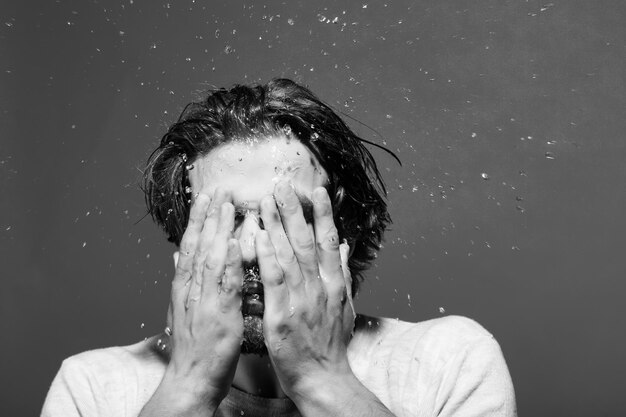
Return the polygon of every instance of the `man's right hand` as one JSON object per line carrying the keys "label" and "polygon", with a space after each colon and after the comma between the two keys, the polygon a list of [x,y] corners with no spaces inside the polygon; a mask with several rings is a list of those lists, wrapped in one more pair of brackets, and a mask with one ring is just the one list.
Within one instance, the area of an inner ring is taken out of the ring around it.
{"label": "man's right hand", "polygon": [[243,271],[239,242],[232,238],[234,226],[234,209],[229,192],[217,189],[212,201],[207,194],[200,193],[192,204],[188,226],[182,238],[171,295],[171,335],[168,342],[170,358],[164,377],[154,395],[141,412],[140,416],[171,415],[212,415],[230,388],[238,361],[243,334],[243,321],[241,311],[241,291]]}

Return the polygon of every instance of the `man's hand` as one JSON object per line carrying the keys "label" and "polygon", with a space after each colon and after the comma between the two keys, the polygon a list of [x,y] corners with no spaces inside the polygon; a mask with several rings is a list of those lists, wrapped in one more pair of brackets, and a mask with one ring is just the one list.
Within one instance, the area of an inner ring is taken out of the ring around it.
{"label": "man's hand", "polygon": [[264,335],[270,358],[283,390],[294,402],[303,416],[366,416],[389,417],[394,415],[356,378],[350,367],[347,356],[347,348],[353,328],[355,315],[350,292],[351,281],[347,264],[349,253],[348,244],[340,244],[333,218],[331,202],[325,189],[321,187],[313,191],[313,227],[306,223],[298,197],[288,183],[280,182],[275,187],[274,198],[266,197],[261,201],[261,215],[265,228],[256,235],[256,251],[265,294]]}
{"label": "man's hand", "polygon": [[180,253],[172,286],[169,325],[173,333],[167,342],[170,350],[170,359],[163,379],[155,394],[140,415],[165,415],[164,409],[176,415],[212,415],[230,388],[238,361],[243,334],[243,321],[241,311],[241,290],[243,273],[240,248],[237,240],[231,239],[234,226],[234,208],[230,201],[230,193],[217,189],[212,203],[208,195],[200,193],[195,200],[191,209],[189,222],[180,245]]}
{"label": "man's hand", "polygon": [[352,374],[347,357],[347,347],[355,320],[350,291],[350,278],[347,265],[348,255],[348,245],[339,243],[339,237],[334,223],[331,202],[325,189],[320,187],[313,191],[313,225],[307,224],[298,198],[290,184],[281,182],[276,185],[274,197],[265,197],[261,203],[261,215],[265,229],[257,233],[256,248],[261,277],[264,285],[265,310],[264,315],[264,336],[272,363],[285,393],[293,399],[326,380]]}

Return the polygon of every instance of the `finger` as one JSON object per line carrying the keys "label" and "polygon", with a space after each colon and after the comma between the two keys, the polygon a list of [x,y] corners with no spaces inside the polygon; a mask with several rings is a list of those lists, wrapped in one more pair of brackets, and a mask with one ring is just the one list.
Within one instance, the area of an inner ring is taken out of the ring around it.
{"label": "finger", "polygon": [[228,247],[228,241],[232,234],[234,226],[234,207],[230,202],[224,202],[219,209],[219,217],[216,226],[215,235],[212,241],[208,247],[202,275],[202,282],[201,299],[206,300],[211,299],[216,296],[225,270]]}
{"label": "finger", "polygon": [[274,199],[270,195],[261,199],[261,217],[263,221],[264,229],[268,232],[271,243],[275,251],[276,259],[284,273],[286,283],[291,291],[296,289],[301,284],[303,279],[299,264],[282,224],[279,212]]}
{"label": "finger", "polygon": [[341,266],[345,283],[347,300],[350,308],[350,312],[352,315],[352,322],[356,318],[356,314],[354,306],[352,290],[352,278],[349,269],[348,264],[350,248],[348,244],[344,242],[341,244],[339,249],[341,258]]}
{"label": "finger", "polygon": [[264,300],[265,308],[264,317],[269,318],[276,317],[282,313],[285,307],[290,301],[288,288],[285,283],[283,271],[275,257],[275,251],[270,240],[268,232],[264,230],[261,230],[256,233],[255,244],[259,269],[264,291]]}
{"label": "finger", "polygon": [[193,260],[197,249],[207,212],[211,199],[208,195],[200,193],[196,198],[190,210],[190,214],[187,227],[181,241],[178,260],[176,263],[176,274],[175,278],[183,279],[184,282],[188,279],[191,272]]}
{"label": "finger", "polygon": [[200,237],[199,246],[195,256],[192,273],[193,278],[190,286],[186,302],[186,308],[189,309],[192,304],[200,300],[203,293],[202,289],[204,277],[204,269],[208,259],[218,226],[220,217],[220,212],[222,204],[229,199],[231,193],[221,188],[216,188],[213,198],[207,210]]}
{"label": "finger", "polygon": [[302,274],[306,282],[313,281],[318,277],[318,270],[317,259],[315,251],[315,243],[310,233],[306,222],[304,218],[302,207],[298,198],[292,186],[287,181],[281,181],[276,185],[274,194],[277,202],[282,223],[291,246],[297,259]]}
{"label": "finger", "polygon": [[340,299],[346,291],[346,284],[342,268],[342,264],[338,231],[334,223],[331,202],[326,190],[324,187],[319,187],[314,190],[312,197],[313,202],[314,232],[316,243],[317,254],[319,263],[319,268],[323,283],[326,288],[329,299]]}
{"label": "finger", "polygon": [[188,224],[180,244],[180,248],[175,275],[172,285],[171,299],[172,305],[173,326],[181,327],[185,315],[184,310],[189,288],[189,283],[192,277],[194,260],[196,254],[202,228],[211,199],[208,195],[201,193],[196,198],[190,210],[190,214]]}
{"label": "finger", "polygon": [[221,206],[226,202],[232,202],[231,192],[222,188],[217,188],[214,193],[212,202],[208,208],[206,217],[203,225],[201,237],[200,248],[201,251],[204,255],[213,241],[219,223]]}
{"label": "finger", "polygon": [[232,310],[241,311],[242,299],[243,267],[241,249],[239,243],[236,239],[229,239],[228,243],[225,270],[221,285],[218,289],[218,294],[221,310],[224,311]]}

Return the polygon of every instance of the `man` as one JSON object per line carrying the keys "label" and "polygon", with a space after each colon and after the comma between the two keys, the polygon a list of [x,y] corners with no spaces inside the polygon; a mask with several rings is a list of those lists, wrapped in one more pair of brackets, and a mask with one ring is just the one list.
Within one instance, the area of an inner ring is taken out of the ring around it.
{"label": "man", "polygon": [[179,249],[174,255],[176,267],[165,333],[134,345],[89,351],[65,360],[44,403],[42,416],[515,416],[514,389],[500,349],[494,338],[474,321],[456,316],[416,323],[355,315],[352,301],[362,274],[376,253],[389,218],[384,198],[384,187],[372,156],[346,124],[309,90],[287,79],[278,79],[257,87],[241,86],[213,91],[202,101],[188,105],[151,156],[145,173],[144,190],[149,211]]}

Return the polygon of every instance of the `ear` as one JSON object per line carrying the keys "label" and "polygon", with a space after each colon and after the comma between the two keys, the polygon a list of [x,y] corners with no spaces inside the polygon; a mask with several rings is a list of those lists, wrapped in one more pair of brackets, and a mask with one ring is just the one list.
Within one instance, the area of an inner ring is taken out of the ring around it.
{"label": "ear", "polygon": [[176,269],[178,263],[179,257],[179,253],[180,255],[179,251],[175,251],[173,254],[173,258],[175,266]]}

